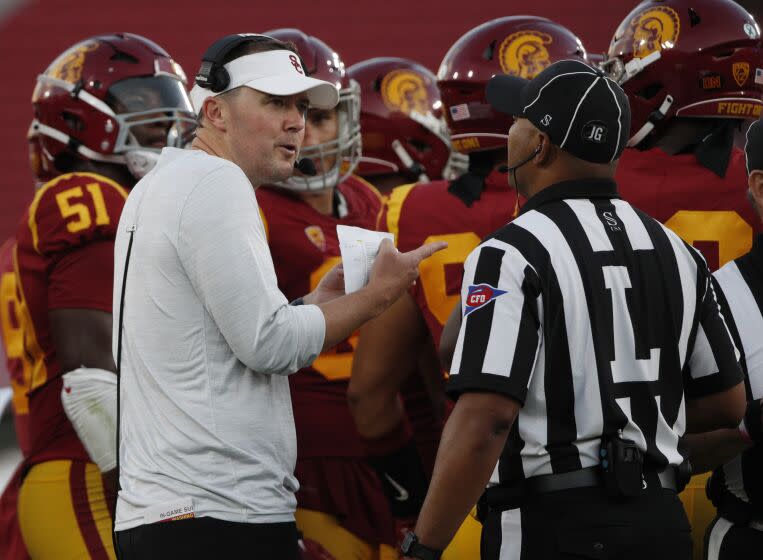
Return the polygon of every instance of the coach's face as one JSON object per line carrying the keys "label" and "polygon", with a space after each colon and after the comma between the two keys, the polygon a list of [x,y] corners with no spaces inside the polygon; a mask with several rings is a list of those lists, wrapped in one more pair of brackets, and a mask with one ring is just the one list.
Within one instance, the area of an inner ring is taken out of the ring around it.
{"label": "coach's face", "polygon": [[263,184],[283,181],[292,175],[295,161],[304,139],[305,125],[305,114],[309,106],[309,101],[305,94],[286,96],[271,95],[243,86],[238,93],[229,99],[229,117],[226,121],[226,132],[231,153],[235,162],[239,165],[254,184]]}

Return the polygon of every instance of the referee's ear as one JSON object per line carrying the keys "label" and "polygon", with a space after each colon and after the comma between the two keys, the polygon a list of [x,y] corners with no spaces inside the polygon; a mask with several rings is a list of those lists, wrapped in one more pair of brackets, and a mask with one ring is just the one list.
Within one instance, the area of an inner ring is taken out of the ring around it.
{"label": "referee's ear", "polygon": [[758,214],[759,218],[763,221],[763,170],[753,170],[750,174],[748,178],[749,195],[754,207]]}
{"label": "referee's ear", "polygon": [[535,159],[538,165],[542,167],[547,167],[551,165],[556,158],[558,148],[552,142],[548,135],[538,130],[537,134],[538,136],[538,153]]}

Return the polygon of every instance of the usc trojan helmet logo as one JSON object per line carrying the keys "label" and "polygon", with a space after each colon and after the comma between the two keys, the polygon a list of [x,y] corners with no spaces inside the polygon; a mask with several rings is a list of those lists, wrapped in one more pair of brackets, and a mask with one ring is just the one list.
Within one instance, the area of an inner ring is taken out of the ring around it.
{"label": "usc trojan helmet logo", "polygon": [[677,12],[672,7],[662,6],[647,10],[634,17],[631,21],[629,31],[633,38],[633,53],[635,58],[643,58],[654,52],[675,46],[680,30],[680,20]]}
{"label": "usc trojan helmet logo", "polygon": [[408,114],[415,111],[424,115],[431,111],[431,102],[423,76],[409,70],[395,70],[384,76],[381,85],[381,95],[384,103],[390,110],[399,111]]}
{"label": "usc trojan helmet logo", "polygon": [[86,54],[97,49],[100,43],[95,42],[89,42],[77,46],[62,54],[51,66],[50,76],[71,83],[75,83],[80,80]]}
{"label": "usc trojan helmet logo", "polygon": [[550,34],[529,30],[514,33],[506,37],[499,47],[499,59],[502,70],[507,74],[527,79],[533,78],[551,64],[550,56],[546,46],[554,42]]}

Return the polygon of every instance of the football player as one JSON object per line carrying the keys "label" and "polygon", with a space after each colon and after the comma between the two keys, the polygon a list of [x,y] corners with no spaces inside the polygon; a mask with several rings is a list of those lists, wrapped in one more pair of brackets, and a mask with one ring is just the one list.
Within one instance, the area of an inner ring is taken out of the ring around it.
{"label": "football player", "polygon": [[467,160],[465,155],[452,150],[435,75],[422,65],[411,60],[391,57],[377,57],[354,64],[348,68],[348,75],[360,85],[361,97],[360,119],[363,153],[355,173],[371,182],[385,195],[394,187],[407,183],[454,178],[466,170]]}
{"label": "football player", "polygon": [[[16,440],[23,458],[29,456],[28,401],[26,393],[24,367],[29,367],[29,362],[23,359],[23,332],[19,320],[19,310],[16,306],[19,296],[13,260],[16,245],[15,237],[11,237],[0,246],[0,343],[2,347],[0,354],[5,360],[5,364],[0,364],[0,368],[6,367],[12,392],[11,408],[13,417]],[[0,537],[0,558],[10,560],[24,560],[29,558],[18,524],[17,508],[18,492],[24,470],[23,464],[14,472],[0,497]],[[54,176],[44,167],[39,138],[30,128],[28,139],[30,165],[35,182],[35,190]]]}
{"label": "football player", "polygon": [[[437,78],[454,149],[468,156],[469,170],[457,179],[405,185],[393,189],[387,204],[386,227],[395,234],[399,250],[424,240],[446,240],[449,247],[421,266],[419,279],[410,293],[402,298],[386,313],[362,328],[348,395],[356,424],[362,436],[377,446],[377,453],[371,458],[385,483],[392,510],[399,517],[415,517],[421,505],[432,465],[425,457],[418,458],[411,439],[411,430],[398,399],[398,391],[409,371],[400,365],[412,362],[412,357],[431,356],[427,365],[419,358],[420,370],[435,371],[439,379],[443,378],[435,347],[450,312],[458,303],[463,263],[469,253],[483,238],[509,221],[517,210],[517,196],[509,187],[505,167],[507,160],[505,145],[511,119],[493,110],[484,97],[485,84],[493,75],[501,73],[531,78],[555,61],[567,58],[586,60],[586,52],[580,40],[569,30],[545,18],[518,16],[492,20],[469,31],[451,47],[441,64]],[[459,534],[445,553],[444,558],[478,558],[480,526],[469,517]],[[415,472],[414,465],[424,465],[425,471]],[[401,487],[409,499],[400,501]]]}
{"label": "football player", "polygon": [[[352,174],[360,158],[361,141],[359,123],[359,84],[349,79],[340,56],[321,40],[295,29],[279,29],[265,34],[296,45],[309,75],[334,83],[341,94],[338,106],[331,110],[310,109],[306,116],[305,136],[300,158],[311,161],[316,173],[312,176],[298,173],[284,183],[258,189],[257,194],[280,289],[291,300],[307,292],[341,260],[336,228],[340,224],[377,230],[382,207],[382,198],[373,186]],[[345,397],[356,341],[354,336],[317,357],[313,365],[290,377],[298,449],[295,473],[300,483],[296,523],[305,540],[318,542],[335,558],[379,559],[395,557],[395,528],[377,477],[363,459],[365,451],[355,431]]]}
{"label": "football player", "polygon": [[115,369],[111,349],[113,239],[127,192],[141,176],[149,171],[164,145],[183,145],[196,122],[184,86],[184,72],[161,47],[142,37],[126,33],[92,37],[67,49],[39,76],[32,98],[34,113],[32,131],[41,170],[54,176],[37,191],[18,228],[13,256],[14,276],[3,275],[4,286],[15,282],[15,290],[3,290],[3,310],[10,301],[14,314],[15,331],[3,331],[11,360],[19,360],[16,399],[17,410],[28,412],[28,439],[19,494],[18,515],[24,542],[32,558],[49,559],[86,558],[114,558],[111,531],[115,491]]}
{"label": "football player", "polygon": [[[744,196],[747,186],[744,152],[734,146],[734,137],[746,120],[759,118],[762,109],[763,76],[760,28],[752,16],[732,0],[648,0],[640,3],[625,17],[613,36],[604,69],[621,84],[629,98],[632,114],[630,149],[623,153],[617,169],[618,188],[623,198],[661,221],[703,252],[710,268],[714,270],[749,251],[760,224]],[[693,478],[681,496],[693,527],[695,558],[699,558],[706,527],[715,514],[704,492],[706,476]]]}
{"label": "football player", "polygon": [[[360,117],[363,152],[356,173],[373,183],[384,193],[389,193],[392,187],[412,182],[425,182],[442,179],[444,175],[459,175],[464,172],[467,155],[452,151],[435,74],[418,63],[402,58],[379,57],[355,64],[348,69],[348,75],[360,84],[361,98],[361,110]],[[421,370],[417,371],[414,361],[409,364],[412,375],[400,375],[407,380],[402,389],[403,405],[413,431],[413,437],[422,460],[425,472],[431,472],[442,432],[445,403],[440,369],[431,367],[432,355],[420,357]],[[400,500],[402,494],[397,490],[393,502],[396,511],[405,509],[411,497],[409,492],[408,500]],[[373,439],[367,441],[370,455],[379,455],[378,446]],[[381,225],[386,229],[386,218]]]}

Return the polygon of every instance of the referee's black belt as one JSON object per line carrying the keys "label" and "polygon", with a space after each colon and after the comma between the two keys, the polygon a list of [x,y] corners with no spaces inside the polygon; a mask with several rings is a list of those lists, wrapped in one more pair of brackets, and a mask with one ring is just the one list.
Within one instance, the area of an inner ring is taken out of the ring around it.
{"label": "referee's black belt", "polygon": [[[524,499],[548,493],[579,488],[598,487],[604,487],[603,474],[599,465],[570,472],[537,476],[525,479],[513,486],[495,486],[487,488],[481,501],[492,509],[510,509],[519,505]],[[643,477],[646,488],[655,486],[676,491],[678,487],[677,482],[677,469],[673,466],[661,471],[650,469],[645,469]]]}

